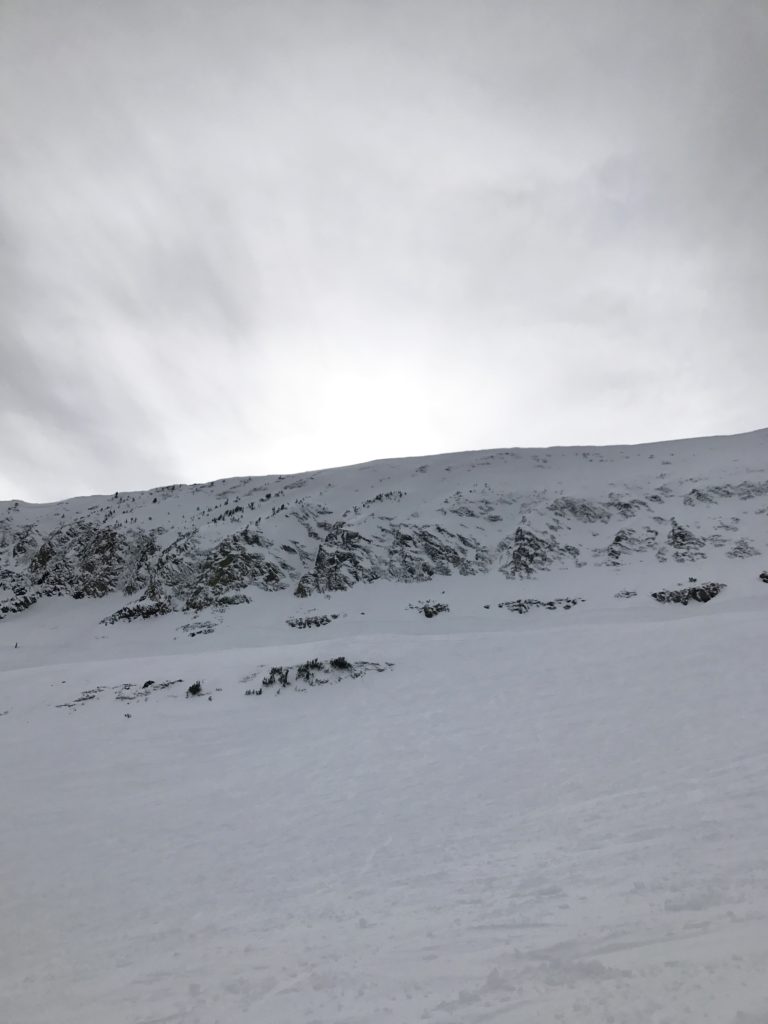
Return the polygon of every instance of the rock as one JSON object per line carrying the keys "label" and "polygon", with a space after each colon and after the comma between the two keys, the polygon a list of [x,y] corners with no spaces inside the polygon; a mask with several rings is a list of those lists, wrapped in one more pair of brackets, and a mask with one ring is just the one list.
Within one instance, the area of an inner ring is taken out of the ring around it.
{"label": "rock", "polygon": [[652,593],[652,598],[661,603],[678,603],[686,605],[691,601],[705,603],[716,597],[727,586],[721,583],[711,582],[674,590],[664,590]]}
{"label": "rock", "polygon": [[579,549],[571,545],[561,546],[551,537],[541,537],[520,525],[515,532],[514,537],[501,542],[498,549],[502,559],[499,569],[508,578],[526,578],[532,576],[537,570],[546,569],[556,562],[569,559],[575,561],[579,556]]}
{"label": "rock", "polygon": [[740,538],[726,553],[729,558],[746,558],[758,556],[761,552],[746,538]]}
{"label": "rock", "polygon": [[703,550],[706,542],[701,538],[696,536],[691,530],[672,519],[672,524],[667,537],[667,543],[672,550],[673,557],[676,561],[681,562],[697,560],[705,557]]}

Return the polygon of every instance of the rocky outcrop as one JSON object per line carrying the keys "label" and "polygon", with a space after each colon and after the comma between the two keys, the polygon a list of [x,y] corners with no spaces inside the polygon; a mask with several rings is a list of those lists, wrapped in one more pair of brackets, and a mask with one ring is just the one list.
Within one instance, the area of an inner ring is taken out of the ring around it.
{"label": "rocky outcrop", "polygon": [[499,544],[498,553],[500,560],[499,571],[508,578],[528,578],[540,570],[545,570],[559,562],[575,563],[579,557],[579,549],[571,545],[560,546],[552,536],[540,536],[520,525],[516,530],[514,536],[506,539]]}
{"label": "rocky outcrop", "polygon": [[549,510],[557,516],[569,517],[583,523],[595,523],[599,522],[606,523],[611,517],[611,510],[603,504],[570,497],[562,497],[557,499],[548,506]]}
{"label": "rocky outcrop", "polygon": [[747,538],[740,538],[726,553],[729,558],[747,558],[759,556],[761,553]]}
{"label": "rocky outcrop", "polygon": [[674,590],[664,590],[652,593],[652,598],[661,603],[678,603],[686,606],[689,602],[707,603],[723,591],[726,585],[722,583],[711,582],[709,583],[699,584]]}
{"label": "rocky outcrop", "polygon": [[624,528],[618,531],[606,549],[597,549],[596,554],[602,556],[605,564],[614,565],[620,565],[628,556],[653,550],[657,543],[658,530],[646,526],[642,531],[631,528]]}
{"label": "rocky outcrop", "polygon": [[113,529],[96,526],[83,520],[53,531],[37,548],[29,561],[30,582],[48,595],[67,594],[76,597],[102,597],[113,591],[123,589],[127,578],[131,577],[136,557],[136,548],[130,536]]}
{"label": "rocky outcrop", "polygon": [[705,557],[704,549],[707,545],[704,539],[695,535],[689,528],[680,524],[673,518],[671,522],[671,527],[667,536],[667,544],[672,550],[672,557],[679,563],[698,560]]}
{"label": "rocky outcrop", "polygon": [[728,484],[724,485],[716,485],[705,488],[693,488],[685,497],[683,502],[687,505],[694,505],[698,503],[713,504],[724,499],[737,498],[743,501],[768,495],[768,480],[755,482],[745,481],[735,485]]}
{"label": "rocky outcrop", "polygon": [[319,546],[312,571],[301,577],[295,591],[296,596],[307,597],[312,594],[346,590],[358,582],[375,580],[381,575],[371,555],[371,542],[357,531],[350,529],[341,521],[333,525]]}
{"label": "rocky outcrop", "polygon": [[269,558],[258,548],[263,544],[260,535],[246,531],[221,541],[221,542],[204,555],[186,599],[186,608],[197,611],[214,605],[243,603],[248,599],[241,591],[250,586],[256,586],[263,590],[276,591],[287,586],[289,567],[283,563]]}
{"label": "rocky outcrop", "polygon": [[715,444],[676,467],[674,452],[565,450],[548,452],[500,451],[387,462],[290,477],[246,478],[73,500],[39,507],[0,501],[0,617],[22,613],[44,598],[64,596],[86,600],[112,596],[107,622],[131,622],[175,612],[188,615],[254,600],[256,592],[287,590],[299,596],[334,594],[377,579],[409,583],[497,572],[511,581],[526,581],[548,571],[600,567],[626,577],[609,583],[611,594],[624,585],[635,587],[629,567],[667,562],[701,562],[712,557],[738,573],[738,560],[755,558],[768,549],[767,483],[753,447],[748,461],[733,447],[720,459]]}
{"label": "rocky outcrop", "polygon": [[393,528],[384,575],[390,579],[408,582],[429,580],[436,575],[446,576],[455,571],[462,575],[473,575],[487,570],[491,561],[488,551],[480,543],[464,535],[454,533],[438,525],[432,528],[399,525]]}

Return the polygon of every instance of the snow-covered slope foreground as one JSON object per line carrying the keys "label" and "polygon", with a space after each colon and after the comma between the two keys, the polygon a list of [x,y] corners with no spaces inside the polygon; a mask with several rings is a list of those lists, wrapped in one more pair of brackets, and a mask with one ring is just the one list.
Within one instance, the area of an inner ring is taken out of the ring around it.
{"label": "snow-covered slope foreground", "polygon": [[14,503],[2,507],[0,665],[0,1020],[12,1024],[302,1024],[533,1022],[767,1024],[768,1012],[768,741],[768,431],[750,435],[629,448],[494,452],[380,463],[277,480],[245,480],[41,506]]}

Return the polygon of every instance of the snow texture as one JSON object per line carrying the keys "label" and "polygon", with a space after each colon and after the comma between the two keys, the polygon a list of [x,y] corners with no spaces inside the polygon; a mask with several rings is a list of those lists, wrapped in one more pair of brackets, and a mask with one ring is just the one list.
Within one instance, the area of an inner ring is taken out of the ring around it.
{"label": "snow texture", "polygon": [[262,1021],[272,1024],[477,1024],[481,1022],[619,1024],[766,1024],[768,1020],[768,629],[768,431],[637,447],[483,452],[379,463],[281,478],[248,479],[36,506],[15,502],[0,505],[0,925],[0,1020],[15,1024],[221,1024]]}

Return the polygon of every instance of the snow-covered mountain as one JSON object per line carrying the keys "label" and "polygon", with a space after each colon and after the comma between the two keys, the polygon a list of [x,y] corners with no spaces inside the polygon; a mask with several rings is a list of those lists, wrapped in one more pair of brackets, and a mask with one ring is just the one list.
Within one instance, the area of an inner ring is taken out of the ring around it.
{"label": "snow-covered mountain", "polygon": [[286,477],[245,478],[36,505],[0,504],[0,1017],[11,1024],[572,1024],[768,1024],[768,430],[751,434],[630,447],[503,450],[390,461]]}
{"label": "snow-covered mountain", "polygon": [[581,570],[608,568],[607,580],[623,582],[625,591],[657,581],[659,590],[676,583],[686,565],[693,576],[723,576],[737,585],[752,579],[768,545],[768,430],[749,435],[628,447],[490,451],[387,461],[293,476],[227,479],[200,485],[163,487],[153,491],[69,500],[42,506],[14,502],[0,504],[0,615],[22,612],[40,599],[65,595],[75,598],[123,597],[106,619],[111,624],[179,611],[191,616],[250,602],[258,592],[288,591],[297,598],[295,610],[299,616],[307,600],[378,580],[411,583],[455,576],[500,576],[509,583],[508,594],[526,596],[529,580],[555,572],[549,586],[575,592],[581,587]]}

